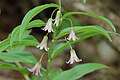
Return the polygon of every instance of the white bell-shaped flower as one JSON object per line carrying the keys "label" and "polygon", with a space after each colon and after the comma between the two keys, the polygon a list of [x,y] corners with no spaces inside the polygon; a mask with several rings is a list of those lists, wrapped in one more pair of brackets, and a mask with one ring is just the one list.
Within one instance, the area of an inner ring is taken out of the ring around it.
{"label": "white bell-shaped flower", "polygon": [[70,53],[70,57],[69,61],[65,62],[68,64],[73,64],[75,62],[79,62],[83,60],[81,59],[79,59],[76,54],[75,50],[71,49]]}
{"label": "white bell-shaped flower", "polygon": [[43,28],[42,29],[42,30],[47,31],[50,33],[51,32],[53,32],[52,25],[52,19],[51,18],[49,19],[48,20],[45,27]]}
{"label": "white bell-shaped flower", "polygon": [[58,26],[61,19],[60,15],[61,17],[61,12],[59,11],[58,10],[56,15],[54,24],[57,26]]}
{"label": "white bell-shaped flower", "polygon": [[47,52],[49,48],[47,46],[48,37],[46,36],[44,36],[44,37],[40,44],[37,46],[36,47],[41,49],[42,51],[43,47]]}
{"label": "white bell-shaped flower", "polygon": [[38,63],[31,69],[27,69],[35,75],[38,76],[42,76],[42,73],[40,71],[41,65],[42,64]]}
{"label": "white bell-shaped flower", "polygon": [[71,27],[70,32],[70,33],[67,39],[70,40],[72,39],[74,41],[78,39],[75,34],[73,27]]}

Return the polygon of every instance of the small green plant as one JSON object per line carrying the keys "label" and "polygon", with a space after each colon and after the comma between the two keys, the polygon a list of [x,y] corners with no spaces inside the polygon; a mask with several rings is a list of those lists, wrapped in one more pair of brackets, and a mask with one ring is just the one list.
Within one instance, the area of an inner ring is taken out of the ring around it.
{"label": "small green plant", "polygon": [[[110,21],[104,17],[93,14],[82,12],[70,12],[63,14],[62,15],[61,4],[61,0],[59,0],[59,5],[57,4],[47,4],[35,7],[28,12],[23,19],[21,24],[16,27],[8,37],[8,38],[0,42],[0,60],[2,60],[2,62],[0,62],[0,68],[7,69],[15,70],[20,72],[21,73],[22,73],[26,80],[74,80],[78,79],[87,74],[96,70],[103,68],[108,68],[105,65],[97,63],[90,63],[82,64],[78,65],[71,69],[64,71],[60,68],[56,70],[52,70],[51,67],[51,65],[53,61],[58,54],[65,49],[65,48],[70,47],[70,59],[65,63],[69,64],[73,64],[75,62],[79,62],[83,60],[77,57],[75,50],[72,47],[74,44],[84,39],[97,35],[102,35],[109,39],[110,42],[112,42],[112,40],[110,36],[111,33],[116,33],[116,30],[114,26],[111,21]],[[83,25],[78,26],[74,26],[71,19],[69,18],[68,17],[75,14],[87,16],[98,19],[108,24],[113,30],[112,32],[106,30],[101,27],[96,25],[82,26]],[[56,8],[51,15],[46,24],[43,20],[33,20],[31,19],[42,11],[50,7],[54,7]],[[30,35],[30,30],[34,27],[43,27],[41,26],[46,26],[41,29],[48,32],[43,38],[43,39],[40,44],[37,39],[34,36]],[[39,60],[30,52],[26,51],[23,50],[28,46],[35,46],[41,50],[45,49],[44,50],[48,53],[46,54],[44,52]],[[48,55],[48,62],[46,67],[42,67],[41,61],[45,54],[46,55]],[[61,25],[64,20],[68,20],[69,21],[71,26],[69,26],[66,28],[62,28],[62,26]],[[53,35],[50,45],[47,44],[49,38],[48,35],[51,34]],[[34,68],[31,68],[29,69],[21,64],[27,64]],[[57,11],[55,19],[53,19],[53,13],[54,15],[56,11]],[[87,0],[81,0],[86,3]],[[56,45],[55,45],[58,41],[60,43]],[[31,76],[30,73],[33,73]]]}

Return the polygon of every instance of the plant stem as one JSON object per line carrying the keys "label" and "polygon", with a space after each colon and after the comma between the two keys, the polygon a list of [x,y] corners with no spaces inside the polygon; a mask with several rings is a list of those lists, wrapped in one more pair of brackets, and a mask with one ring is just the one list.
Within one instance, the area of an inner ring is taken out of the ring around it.
{"label": "plant stem", "polygon": [[30,80],[29,76],[27,74],[23,74],[23,75],[26,80]]}
{"label": "plant stem", "polygon": [[59,0],[59,9],[61,12],[61,0]]}
{"label": "plant stem", "polygon": [[[53,39],[51,45],[49,47],[48,56],[48,60],[47,67],[46,76],[47,80],[51,80],[50,73],[52,61],[51,56],[53,48],[56,42],[56,39],[55,39],[57,32],[57,30],[55,30],[53,34]],[[61,0],[59,0],[59,9],[61,12]]]}
{"label": "plant stem", "polygon": [[48,57],[48,61],[46,74],[47,80],[51,80],[50,75],[51,66],[52,62],[51,56],[52,52],[52,50],[56,42],[55,38],[56,34],[57,31],[55,31],[53,35],[53,39],[51,45],[49,46]]}
{"label": "plant stem", "polygon": [[51,80],[50,76],[50,72],[52,61],[51,56],[51,52],[55,44],[55,41],[53,40],[50,46],[49,52],[48,55],[48,59],[47,70],[46,74],[47,78],[47,80]]}
{"label": "plant stem", "polygon": [[47,70],[46,74],[47,80],[51,80],[50,74],[51,64],[52,60],[51,62],[49,58],[47,66]]}
{"label": "plant stem", "polygon": [[[30,80],[29,76],[27,74],[23,73],[22,73],[24,77],[26,80]],[[22,68],[22,65],[20,63],[16,62],[16,65],[20,68]]]}

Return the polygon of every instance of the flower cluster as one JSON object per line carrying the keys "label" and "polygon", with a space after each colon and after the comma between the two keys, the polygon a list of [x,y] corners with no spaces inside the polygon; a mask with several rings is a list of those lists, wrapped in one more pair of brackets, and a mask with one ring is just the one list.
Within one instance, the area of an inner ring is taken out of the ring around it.
{"label": "flower cluster", "polygon": [[[48,20],[44,28],[42,28],[42,30],[47,31],[49,32],[47,33],[55,32],[52,30],[54,30],[52,26],[52,24],[53,26],[52,21],[54,21],[54,25],[57,27],[58,27],[61,20],[62,20],[61,17],[61,12],[59,11],[58,10],[56,16],[54,20],[52,18],[48,19]],[[75,50],[71,48],[70,54],[70,58],[69,61],[65,62],[68,64],[73,64],[75,62],[79,62],[83,60],[81,59],[79,59],[76,54]],[[35,46],[40,49],[40,50],[45,49],[45,51],[48,51],[49,49],[47,45],[48,45],[47,42],[48,42],[48,38],[47,35],[45,36],[44,37],[39,45]],[[41,71],[40,73],[41,64],[41,60],[40,58],[40,62],[39,62],[31,69],[29,69],[29,71],[36,75],[38,75],[42,76]],[[74,41],[78,39],[76,35],[75,36],[74,27],[72,27],[71,26],[69,35],[67,39],[68,40],[73,40]]]}

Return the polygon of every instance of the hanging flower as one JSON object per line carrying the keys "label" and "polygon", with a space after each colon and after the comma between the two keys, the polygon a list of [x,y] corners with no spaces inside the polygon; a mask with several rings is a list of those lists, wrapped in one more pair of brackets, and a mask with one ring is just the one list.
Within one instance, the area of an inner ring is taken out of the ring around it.
{"label": "hanging flower", "polygon": [[58,10],[56,15],[54,24],[57,26],[59,25],[61,13],[60,10],[59,12]]}
{"label": "hanging flower", "polygon": [[47,31],[47,29],[49,33],[52,32],[53,32],[52,25],[52,19],[50,17],[50,20],[49,18],[46,24],[46,26],[41,30]]}
{"label": "hanging flower", "polygon": [[69,61],[65,63],[70,64],[68,63],[73,64],[75,62],[79,62],[83,60],[81,59],[79,59],[76,54],[75,50],[71,49],[70,53],[71,55]]}
{"label": "hanging flower", "polygon": [[74,41],[78,39],[75,34],[73,27],[71,27],[71,30],[69,35],[67,39],[70,40],[72,39]]}
{"label": "hanging flower", "polygon": [[40,71],[41,65],[42,64],[38,63],[31,69],[27,69],[35,75],[38,76],[40,75],[41,77],[42,75]]}
{"label": "hanging flower", "polygon": [[49,48],[47,46],[48,37],[46,36],[44,36],[44,37],[40,44],[37,46],[36,47],[41,49],[42,51],[43,47],[47,52]]}

